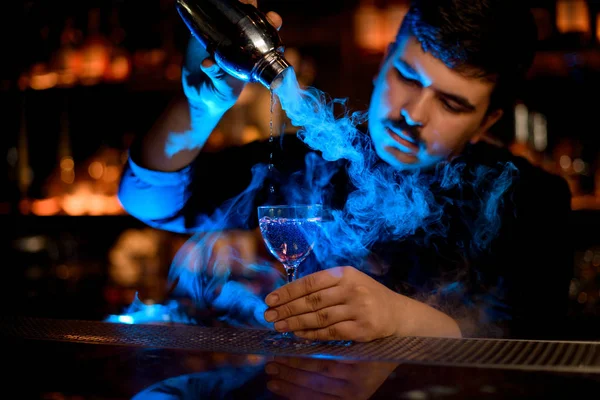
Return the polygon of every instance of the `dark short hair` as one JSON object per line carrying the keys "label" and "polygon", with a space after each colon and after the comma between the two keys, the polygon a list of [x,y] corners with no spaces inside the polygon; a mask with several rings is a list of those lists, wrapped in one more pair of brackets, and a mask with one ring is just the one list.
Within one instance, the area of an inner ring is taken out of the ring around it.
{"label": "dark short hair", "polygon": [[524,0],[412,0],[410,8],[405,17],[399,34],[410,34],[418,40],[424,50],[443,62],[449,67],[467,76],[483,78],[496,83],[488,111],[500,108],[505,109],[513,105],[535,55],[537,36],[537,28],[532,13]]}

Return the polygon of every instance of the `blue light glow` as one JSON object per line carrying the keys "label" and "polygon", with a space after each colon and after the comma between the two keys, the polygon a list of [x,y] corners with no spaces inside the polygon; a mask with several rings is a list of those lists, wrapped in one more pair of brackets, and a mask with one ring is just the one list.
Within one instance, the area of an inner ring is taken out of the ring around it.
{"label": "blue light glow", "polygon": [[[320,152],[323,158],[311,153],[307,156],[301,188],[291,183],[282,185],[281,192],[287,203],[321,203],[323,190],[341,166],[345,169],[354,188],[342,209],[332,210],[330,218],[323,222],[323,236],[314,246],[314,253],[321,269],[348,264],[360,269],[370,268],[370,251],[377,242],[400,241],[422,230],[427,237],[446,237],[449,228],[444,217],[446,208],[451,206],[460,213],[469,235],[456,247],[465,251],[465,258],[486,249],[497,234],[501,222],[499,211],[506,193],[513,182],[517,171],[513,164],[499,165],[495,168],[480,166],[473,170],[467,169],[462,161],[440,162],[433,170],[423,171],[417,170],[399,171],[379,159],[368,136],[356,128],[366,120],[366,114],[357,112],[335,117],[334,107],[346,108],[343,100],[328,101],[323,93],[314,88],[304,90],[300,88],[293,73],[288,73],[275,93],[279,97],[282,107],[294,125],[301,128],[297,136],[311,148]],[[248,265],[235,248],[214,250],[223,230],[248,226],[249,218],[253,215],[256,195],[264,185],[268,170],[267,164],[256,164],[252,170],[252,180],[244,192],[226,202],[214,214],[198,216],[199,232],[184,244],[173,261],[169,274],[169,281],[176,284],[175,294],[191,298],[198,309],[215,309],[222,312],[221,319],[235,326],[272,327],[263,318],[265,295],[286,281],[264,259]],[[232,265],[245,263],[244,267],[255,271],[262,285],[258,291],[247,282],[235,282],[231,276]],[[452,280],[441,283],[436,293],[461,293],[465,286]],[[161,318],[146,308],[143,315],[131,315],[134,323],[150,318]],[[435,196],[445,192],[459,195]],[[171,312],[161,311],[172,319]],[[121,322],[131,320],[116,318]],[[455,275],[460,278],[462,270]]]}
{"label": "blue light glow", "polygon": [[117,321],[121,323],[128,324],[133,324],[134,322],[134,320],[132,316],[128,315],[120,315],[117,317]]}

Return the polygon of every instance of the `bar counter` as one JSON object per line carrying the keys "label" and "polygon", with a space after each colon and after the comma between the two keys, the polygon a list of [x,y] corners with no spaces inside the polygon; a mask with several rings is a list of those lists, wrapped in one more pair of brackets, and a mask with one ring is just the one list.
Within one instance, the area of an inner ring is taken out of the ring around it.
{"label": "bar counter", "polygon": [[13,398],[68,399],[207,399],[326,398],[361,399],[375,398],[420,399],[478,399],[595,398],[600,388],[600,342],[422,338],[416,337],[382,339],[367,343],[307,343],[282,345],[271,340],[273,332],[264,330],[167,324],[126,324],[92,321],[0,316],[0,334],[5,356],[7,390]]}

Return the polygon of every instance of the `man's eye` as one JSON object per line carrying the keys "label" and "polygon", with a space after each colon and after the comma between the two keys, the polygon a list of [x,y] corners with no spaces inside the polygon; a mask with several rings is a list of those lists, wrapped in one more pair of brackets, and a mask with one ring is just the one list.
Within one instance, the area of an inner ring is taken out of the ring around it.
{"label": "man's eye", "polygon": [[397,68],[395,68],[397,75],[402,81],[408,84],[416,86],[421,86],[420,82],[417,81],[417,80],[409,78],[402,74],[402,72]]}
{"label": "man's eye", "polygon": [[463,111],[462,108],[456,107],[446,100],[442,99],[441,101],[444,108],[449,111],[453,113],[460,113]]}

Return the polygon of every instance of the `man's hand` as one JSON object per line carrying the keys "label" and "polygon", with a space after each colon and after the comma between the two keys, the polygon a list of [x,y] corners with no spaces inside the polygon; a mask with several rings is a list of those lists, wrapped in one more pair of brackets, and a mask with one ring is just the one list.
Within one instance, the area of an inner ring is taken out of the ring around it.
{"label": "man's hand", "polygon": [[399,295],[353,267],[337,267],[308,275],[282,287],[267,296],[266,303],[270,307],[265,314],[265,319],[270,322],[275,322],[274,326],[279,332],[292,331],[299,337],[314,340],[350,340],[362,342],[397,334],[398,327],[409,322],[402,320],[408,298]]}
{"label": "man's hand", "polygon": [[[182,71],[182,83],[184,92],[190,104],[202,107],[216,114],[222,114],[235,104],[246,83],[231,76],[220,68],[197,40],[192,37],[189,42],[185,61]],[[268,12],[266,16],[270,23],[279,30],[282,25],[282,19],[276,12]],[[257,6],[257,0],[239,0],[243,2]]]}
{"label": "man's hand", "polygon": [[265,313],[266,322],[275,322],[274,327],[281,332],[292,331],[299,337],[311,340],[348,340],[363,342],[390,336],[417,336],[462,337],[461,331],[456,321],[442,312],[427,305],[393,291],[353,267],[346,266],[334,268],[308,275],[283,286],[269,294],[265,300],[269,308]]}
{"label": "man's hand", "polygon": [[376,391],[397,367],[398,363],[378,362],[361,362],[325,360],[321,359],[276,357],[273,361],[268,363],[265,368],[269,378],[266,388],[282,397],[289,399],[348,399],[359,400],[371,398]]}

